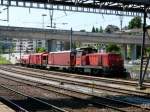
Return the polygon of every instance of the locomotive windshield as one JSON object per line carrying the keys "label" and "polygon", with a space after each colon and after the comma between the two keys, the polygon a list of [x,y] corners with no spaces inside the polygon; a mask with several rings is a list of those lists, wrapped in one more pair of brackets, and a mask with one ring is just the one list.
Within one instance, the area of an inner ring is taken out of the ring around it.
{"label": "locomotive windshield", "polygon": [[96,49],[89,47],[84,47],[76,49],[77,50],[77,54],[82,55],[80,54],[85,55],[91,53],[96,53],[98,51]]}

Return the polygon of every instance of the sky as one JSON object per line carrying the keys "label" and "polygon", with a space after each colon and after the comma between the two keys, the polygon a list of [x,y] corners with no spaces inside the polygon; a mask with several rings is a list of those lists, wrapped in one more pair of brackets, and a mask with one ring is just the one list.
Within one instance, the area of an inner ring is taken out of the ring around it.
{"label": "sky", "polygon": [[[82,30],[91,31],[93,26],[96,27],[100,28],[101,25],[104,28],[108,25],[112,24],[117,26],[120,27],[120,21],[119,16],[113,15],[104,15],[100,14],[88,13],[74,12],[62,11],[54,10],[53,24],[54,23],[56,23],[56,28],[59,29],[70,30],[71,28],[76,31]],[[44,17],[44,28],[46,28],[48,29],[50,25],[50,21],[49,10],[39,9],[33,9],[33,8],[29,10],[29,8],[10,7],[9,10],[9,22],[4,21],[0,21],[0,25],[11,26],[28,27],[39,28],[43,28],[43,18],[42,14],[46,14],[47,16]],[[1,13],[0,14],[0,19],[7,19],[7,10],[2,10],[6,7],[2,6],[0,8]],[[128,22],[134,17],[125,17],[124,15],[123,20],[123,27],[128,25]],[[64,23],[66,24],[63,24]]]}

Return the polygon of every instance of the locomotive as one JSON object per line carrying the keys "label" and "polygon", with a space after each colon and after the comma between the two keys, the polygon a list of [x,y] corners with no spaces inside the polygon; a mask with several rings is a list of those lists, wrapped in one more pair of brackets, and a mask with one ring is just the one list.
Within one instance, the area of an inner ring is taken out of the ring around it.
{"label": "locomotive", "polygon": [[112,53],[99,53],[95,50],[91,48],[81,48],[76,50],[70,51],[64,51],[54,52],[46,53],[48,52],[39,53],[27,54],[22,56],[20,60],[20,63],[24,66],[35,67],[53,69],[60,69],[65,71],[74,72],[85,73],[102,75],[106,75],[111,76],[111,74],[115,73],[115,75],[124,75],[121,73],[125,73],[124,62],[124,61],[120,54]]}

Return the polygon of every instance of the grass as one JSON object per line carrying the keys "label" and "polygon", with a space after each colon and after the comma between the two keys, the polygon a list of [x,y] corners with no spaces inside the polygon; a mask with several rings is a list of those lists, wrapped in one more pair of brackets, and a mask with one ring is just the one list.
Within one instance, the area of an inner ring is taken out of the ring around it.
{"label": "grass", "polygon": [[0,57],[0,62],[1,66],[3,64],[10,64],[12,63],[8,60],[5,60],[7,59],[1,56]]}

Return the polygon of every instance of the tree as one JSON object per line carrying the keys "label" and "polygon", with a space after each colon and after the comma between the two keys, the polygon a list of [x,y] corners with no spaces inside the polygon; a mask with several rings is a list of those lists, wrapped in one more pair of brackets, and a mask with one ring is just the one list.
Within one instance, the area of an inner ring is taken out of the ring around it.
{"label": "tree", "polygon": [[81,46],[81,41],[77,41],[75,42],[76,48],[80,48]]}
{"label": "tree", "polygon": [[101,25],[99,31],[101,33],[103,33],[103,29]]}
{"label": "tree", "polygon": [[110,44],[106,46],[106,50],[107,52],[111,52],[120,53],[120,49],[121,51],[120,47],[119,47],[115,44]]}
{"label": "tree", "polygon": [[4,47],[5,44],[1,42],[0,43],[0,54],[5,52],[5,45]]}
{"label": "tree", "polygon": [[0,45],[0,55],[3,51],[3,46],[1,42]]}
{"label": "tree", "polygon": [[39,53],[47,51],[46,50],[46,49],[42,47],[40,48],[36,48],[36,53]]}
{"label": "tree", "polygon": [[92,32],[96,32],[95,27],[93,25]]}
{"label": "tree", "polygon": [[105,28],[105,32],[108,33],[112,33],[120,30],[119,29],[117,26],[113,25],[109,25]]}
{"label": "tree", "polygon": [[95,32],[99,32],[99,29],[97,28],[96,27]]}
{"label": "tree", "polygon": [[146,47],[148,48],[145,48],[145,51],[148,56],[150,53],[150,47]]}
{"label": "tree", "polygon": [[85,31],[87,30],[84,29],[80,30],[80,32],[87,32]]}
{"label": "tree", "polygon": [[137,16],[138,17],[134,17],[129,23],[128,27],[129,29],[140,28],[142,27],[142,22],[141,17]]}

